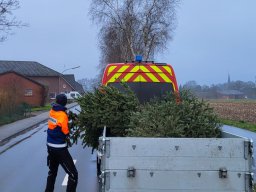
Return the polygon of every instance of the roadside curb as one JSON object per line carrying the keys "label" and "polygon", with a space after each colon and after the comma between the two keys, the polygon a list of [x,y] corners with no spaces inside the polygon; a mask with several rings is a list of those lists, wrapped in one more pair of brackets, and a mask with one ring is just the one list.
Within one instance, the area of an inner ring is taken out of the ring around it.
{"label": "roadside curb", "polygon": [[[47,122],[48,116],[48,115],[45,116],[47,117],[44,117],[40,120],[39,120],[22,130],[20,130],[9,136],[1,140],[0,141],[0,147],[4,145],[10,141],[10,140],[23,134],[27,132],[32,130],[37,127],[41,124]],[[74,104],[66,108],[68,109],[68,110],[73,108],[79,105],[76,103],[74,103]],[[45,112],[39,115],[41,115],[47,114],[50,112],[46,111],[48,112]],[[38,114],[37,116],[39,116]],[[31,118],[33,118],[32,116]]]}

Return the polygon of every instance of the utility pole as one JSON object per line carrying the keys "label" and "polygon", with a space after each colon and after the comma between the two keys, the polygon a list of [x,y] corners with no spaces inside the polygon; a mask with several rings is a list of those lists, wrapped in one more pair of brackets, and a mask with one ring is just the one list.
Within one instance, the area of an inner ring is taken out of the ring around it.
{"label": "utility pole", "polygon": [[69,68],[62,71],[61,74],[62,74],[62,76],[65,71],[75,69],[80,67],[81,66],[77,66],[75,67]]}
{"label": "utility pole", "polygon": [[75,67],[69,68],[62,71],[59,75],[58,88],[58,93],[60,93],[60,81],[64,74],[63,73],[69,70],[72,70],[80,67],[81,66],[77,66]]}

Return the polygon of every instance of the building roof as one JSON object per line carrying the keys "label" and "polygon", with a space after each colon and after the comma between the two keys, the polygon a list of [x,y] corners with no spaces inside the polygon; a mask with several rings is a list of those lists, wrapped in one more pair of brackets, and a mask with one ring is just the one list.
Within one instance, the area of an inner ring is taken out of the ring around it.
{"label": "building roof", "polygon": [[61,74],[56,71],[45,66],[37,62],[29,61],[6,61],[0,60],[0,74],[3,73],[10,71],[13,71],[20,74],[27,76],[58,76]]}
{"label": "building roof", "polygon": [[223,91],[219,91],[217,92],[223,95],[243,95],[245,94],[237,90],[221,90]]}
{"label": "building roof", "polygon": [[63,75],[64,80],[68,83],[69,83],[69,84],[72,88],[80,93],[84,93],[84,90],[82,85],[76,81],[75,80],[74,74],[65,74],[67,75]]}
{"label": "building roof", "polygon": [[76,82],[76,89],[80,94],[84,94],[85,92],[82,85],[80,83]]}
{"label": "building roof", "polygon": [[35,84],[36,84],[44,88],[46,87],[42,84],[34,80],[29,78],[30,77],[25,76],[14,71],[7,71],[9,72],[1,73],[0,76],[13,73],[14,74],[28,80],[34,83]]}

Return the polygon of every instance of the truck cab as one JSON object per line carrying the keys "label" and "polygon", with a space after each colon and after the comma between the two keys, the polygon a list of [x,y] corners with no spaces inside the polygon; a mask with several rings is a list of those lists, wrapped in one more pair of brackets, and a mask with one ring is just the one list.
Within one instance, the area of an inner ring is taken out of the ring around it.
{"label": "truck cab", "polygon": [[175,74],[173,69],[170,64],[162,63],[157,63],[145,61],[132,61],[134,62],[118,63],[111,63],[106,66],[103,76],[102,80],[102,84],[106,86],[110,85],[119,89],[122,89],[120,82],[125,82],[134,92],[137,96],[140,102],[148,101],[152,98],[161,96],[168,92],[178,92],[178,88]]}

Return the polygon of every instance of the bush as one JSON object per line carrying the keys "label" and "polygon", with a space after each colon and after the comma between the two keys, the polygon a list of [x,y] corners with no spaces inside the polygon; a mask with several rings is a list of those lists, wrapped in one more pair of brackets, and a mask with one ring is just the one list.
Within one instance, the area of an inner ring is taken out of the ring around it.
{"label": "bush", "polygon": [[208,104],[202,100],[201,101],[189,92],[185,91],[180,92],[180,96],[181,102],[177,102],[177,98],[174,94],[170,94],[166,95],[163,99],[157,99],[150,102],[141,107],[140,111],[136,112],[131,116],[130,127],[127,132],[127,136],[144,137],[190,137],[194,138],[215,137],[220,137],[220,129],[221,125],[219,120],[214,113],[212,108],[210,108]]}

